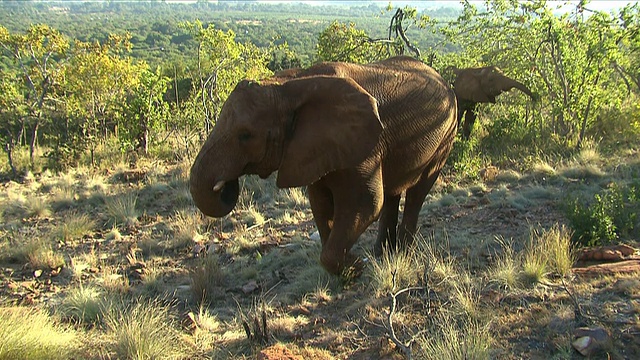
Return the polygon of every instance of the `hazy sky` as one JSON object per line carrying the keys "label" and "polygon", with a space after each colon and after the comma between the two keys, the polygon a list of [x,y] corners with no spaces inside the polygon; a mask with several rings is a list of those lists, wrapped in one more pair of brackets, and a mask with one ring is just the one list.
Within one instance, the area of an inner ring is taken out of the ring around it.
{"label": "hazy sky", "polygon": [[[382,6],[386,6],[390,1],[393,7],[401,7],[407,5],[415,7],[419,9],[429,8],[450,7],[461,7],[460,0],[454,0],[445,1],[441,0],[403,0],[396,1],[382,0],[349,0],[350,4],[357,1],[364,4],[375,3]],[[597,10],[605,10],[605,11],[622,7],[629,3],[635,3],[638,1],[622,1],[600,0],[590,1],[587,7],[588,9]],[[265,3],[272,2],[281,2],[302,3],[314,5],[325,5],[334,2],[340,2],[340,0],[261,0]],[[567,3],[567,9],[573,9],[579,1],[575,0],[569,0],[567,1],[547,1],[550,7],[560,6]],[[470,2],[480,6],[484,1],[471,0]]]}

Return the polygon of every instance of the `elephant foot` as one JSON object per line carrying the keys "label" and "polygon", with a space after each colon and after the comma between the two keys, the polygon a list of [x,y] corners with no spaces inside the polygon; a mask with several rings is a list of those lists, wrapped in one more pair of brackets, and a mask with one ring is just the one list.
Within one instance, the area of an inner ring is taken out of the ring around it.
{"label": "elephant foot", "polygon": [[329,273],[349,278],[356,278],[363,274],[365,263],[359,257],[355,256],[350,253],[346,253],[344,256],[338,257],[328,255],[323,252],[321,255],[321,264]]}

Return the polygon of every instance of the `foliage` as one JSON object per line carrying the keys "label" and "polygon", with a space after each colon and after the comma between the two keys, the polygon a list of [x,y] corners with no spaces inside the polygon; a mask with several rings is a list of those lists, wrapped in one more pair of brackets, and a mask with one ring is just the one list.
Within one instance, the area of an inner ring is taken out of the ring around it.
{"label": "foliage", "polygon": [[[93,154],[101,136],[117,131],[113,120],[120,112],[120,104],[124,103],[130,89],[137,88],[140,80],[138,74],[144,71],[145,64],[134,64],[131,58],[122,55],[130,49],[129,35],[110,35],[109,39],[103,44],[96,42],[86,43],[75,40],[72,53],[65,69],[66,89],[66,112],[67,116],[66,129],[60,133],[54,144],[66,146],[71,143],[71,152],[76,153],[89,148]],[[92,154],[92,165],[94,160]]]}
{"label": "foliage", "polygon": [[624,186],[613,184],[608,188],[594,195],[592,199],[588,199],[575,196],[566,200],[565,213],[574,231],[573,239],[576,243],[587,246],[600,245],[606,244],[628,235],[636,228],[637,214],[640,210],[640,183],[634,182]]}
{"label": "foliage", "polygon": [[[189,112],[198,118],[193,121],[201,121],[202,127],[197,127],[208,133],[211,127],[216,121],[224,102],[237,83],[243,79],[260,79],[271,73],[266,66],[268,62],[269,54],[265,51],[251,44],[243,44],[235,41],[235,34],[232,30],[225,31],[217,29],[210,24],[207,28],[199,21],[187,22],[180,25],[198,42],[197,57],[191,71],[190,76],[194,89],[193,93],[187,102],[194,112]],[[190,125],[198,126],[194,123]]]}
{"label": "foliage", "polygon": [[57,98],[56,89],[62,79],[62,62],[69,45],[66,37],[57,30],[45,25],[33,25],[23,34],[12,34],[4,27],[0,25],[0,57],[4,63],[11,63],[11,69],[1,72],[2,89],[8,92],[0,96],[2,105],[10,106],[8,111],[2,111],[0,127],[0,139],[4,140],[4,151],[7,153],[14,175],[16,171],[11,157],[14,148],[20,144],[23,135],[28,135],[29,140],[31,167],[34,163],[34,154],[40,127],[51,120],[51,116],[55,111]]}
{"label": "foliage", "polygon": [[587,1],[580,2],[573,11],[559,15],[544,1],[520,2],[519,1],[485,1],[481,9],[467,1],[458,19],[435,28],[451,42],[460,46],[462,51],[454,54],[444,52],[438,59],[442,67],[453,65],[467,67],[482,65],[496,65],[509,71],[509,76],[523,82],[541,97],[536,123],[529,125],[540,132],[548,131],[561,137],[567,145],[580,145],[588,129],[602,120],[597,115],[610,107],[619,107],[628,90],[639,91],[629,87],[628,73],[621,64],[630,64],[640,36],[640,6],[631,4],[620,10],[620,16],[589,10]]}
{"label": "foliage", "polygon": [[357,29],[353,21],[347,24],[334,21],[324,30],[319,34],[316,53],[317,58],[322,61],[338,61],[356,63],[367,63],[381,59],[386,56],[386,46],[381,42],[377,42],[369,37],[365,31],[361,29]]}

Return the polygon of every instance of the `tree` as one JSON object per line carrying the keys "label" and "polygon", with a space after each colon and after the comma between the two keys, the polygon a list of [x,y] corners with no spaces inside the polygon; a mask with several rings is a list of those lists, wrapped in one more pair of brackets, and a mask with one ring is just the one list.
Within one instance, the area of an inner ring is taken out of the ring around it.
{"label": "tree", "polygon": [[[17,73],[3,72],[3,86],[9,89],[9,96],[14,105],[22,110],[11,114],[5,112],[3,117],[14,116],[5,126],[3,133],[10,138],[6,141],[5,150],[10,153],[20,138],[14,138],[16,122],[20,124],[19,135],[28,130],[29,136],[30,160],[33,167],[34,161],[34,152],[38,140],[40,127],[50,118],[50,114],[56,108],[57,98],[56,89],[61,78],[61,70],[69,44],[67,38],[56,30],[46,25],[33,25],[23,34],[12,34],[5,28],[0,25],[0,46],[3,51],[2,55],[17,69]],[[16,96],[18,92],[22,96]]]}
{"label": "tree", "polygon": [[169,104],[162,98],[167,90],[169,78],[162,75],[159,66],[154,72],[146,68],[139,74],[138,86],[130,91],[119,115],[118,122],[120,130],[119,133],[119,141],[126,143],[130,143],[137,142],[134,146],[140,149],[146,156],[149,151],[150,136],[151,132],[159,130],[163,120],[168,118],[169,110]]}
{"label": "tree", "polygon": [[260,79],[272,73],[267,67],[269,60],[269,53],[251,44],[243,44],[235,41],[235,33],[230,30],[226,31],[218,30],[212,24],[205,28],[200,21],[182,23],[181,26],[187,30],[198,43],[197,57],[191,71],[191,77],[194,90],[188,103],[196,107],[200,117],[204,122],[203,127],[204,133],[208,133],[216,121],[224,102],[237,83],[243,79]]}
{"label": "tree", "polygon": [[386,42],[378,41],[371,39],[367,33],[363,30],[356,28],[355,24],[351,22],[347,24],[334,21],[323,31],[319,34],[317,43],[316,54],[317,58],[322,61],[339,61],[355,63],[367,63],[381,59],[387,56]]}
{"label": "tree", "polygon": [[616,64],[625,63],[622,73],[631,74],[629,51],[638,40],[637,4],[623,9],[619,16],[588,10],[588,1],[581,1],[573,11],[558,15],[542,0],[526,2],[499,0],[486,0],[481,10],[469,2],[465,2],[463,11],[457,19],[437,28],[450,41],[460,46],[464,50],[458,54],[442,54],[441,61],[463,67],[486,65],[495,65],[509,70],[511,76],[520,80],[541,95],[543,116],[539,116],[538,133],[546,131],[569,145],[581,146],[586,130],[599,120],[598,114],[607,106],[619,106],[623,98],[624,84],[616,74]]}
{"label": "tree", "polygon": [[[116,120],[121,109],[121,104],[125,102],[130,89],[138,88],[140,81],[139,75],[146,67],[145,63],[135,64],[131,58],[123,55],[130,50],[129,35],[112,35],[105,44],[75,41],[70,58],[65,67],[65,73],[66,109],[68,118],[76,122],[76,130],[82,133],[72,138],[78,142],[72,145],[74,153],[82,150],[86,147],[90,148],[92,164],[94,161],[94,150],[100,138],[106,138],[111,131],[117,136],[118,130]],[[63,142],[58,142],[58,146],[67,146],[66,142],[73,139],[66,139],[62,138]]]}

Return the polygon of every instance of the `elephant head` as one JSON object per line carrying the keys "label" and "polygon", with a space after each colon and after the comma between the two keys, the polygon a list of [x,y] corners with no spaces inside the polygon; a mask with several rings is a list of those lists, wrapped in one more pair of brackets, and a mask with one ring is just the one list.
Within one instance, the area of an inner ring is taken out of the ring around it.
{"label": "elephant head", "polygon": [[459,101],[467,101],[475,103],[496,103],[495,98],[503,92],[516,88],[523,92],[533,99],[535,98],[532,92],[523,84],[504,75],[498,67],[493,66],[478,68],[454,69],[456,76],[453,86],[457,97]]}
{"label": "elephant head", "polygon": [[204,214],[214,217],[221,217],[229,213],[235,207],[239,194],[238,178],[245,174],[256,174],[263,178],[278,170],[277,183],[278,187],[293,187],[311,184],[329,172],[354,166],[366,158],[377,143],[382,128],[375,99],[352,79],[327,76],[313,76],[298,78],[284,76],[265,80],[261,82],[243,81],[238,84],[224,104],[218,120],[195,160],[190,171],[190,190],[195,204]]}

